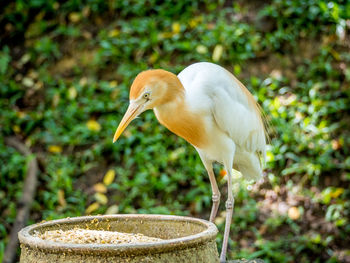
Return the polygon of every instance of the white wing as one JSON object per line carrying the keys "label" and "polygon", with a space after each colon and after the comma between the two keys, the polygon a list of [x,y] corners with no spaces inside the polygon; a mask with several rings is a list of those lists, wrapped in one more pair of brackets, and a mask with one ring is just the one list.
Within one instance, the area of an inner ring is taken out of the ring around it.
{"label": "white wing", "polygon": [[187,93],[191,93],[193,98],[196,98],[197,103],[202,103],[209,104],[212,116],[220,129],[229,135],[238,147],[243,151],[254,153],[261,152],[264,158],[266,145],[264,125],[261,118],[259,109],[249,91],[229,72],[225,69],[215,64],[204,62],[191,65],[182,71],[178,76],[185,88]]}

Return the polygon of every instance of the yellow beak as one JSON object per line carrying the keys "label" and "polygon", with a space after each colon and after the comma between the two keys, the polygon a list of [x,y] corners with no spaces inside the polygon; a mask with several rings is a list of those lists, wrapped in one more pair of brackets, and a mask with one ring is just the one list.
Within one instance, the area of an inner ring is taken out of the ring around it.
{"label": "yellow beak", "polygon": [[141,113],[140,111],[142,104],[141,105],[134,103],[130,103],[130,104],[117,129],[114,135],[113,142],[114,143],[120,136],[125,129],[134,118]]}

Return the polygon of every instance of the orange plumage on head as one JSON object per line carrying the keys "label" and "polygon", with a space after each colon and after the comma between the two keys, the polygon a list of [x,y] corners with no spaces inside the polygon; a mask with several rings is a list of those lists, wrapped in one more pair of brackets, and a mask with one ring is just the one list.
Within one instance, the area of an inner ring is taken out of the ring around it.
{"label": "orange plumage on head", "polygon": [[[149,70],[139,73],[133,82],[130,89],[130,100],[135,100],[140,96],[147,86],[152,88],[153,97],[159,95],[159,97],[153,107],[162,107],[162,111],[156,112],[156,116],[160,123],[177,135],[183,138],[195,146],[201,146],[204,142],[204,128],[199,115],[191,114],[187,107],[183,101],[184,95],[184,87],[176,75],[170,72],[160,69],[156,69],[154,70]],[[177,102],[176,105],[166,105],[170,102]],[[181,115],[181,121],[176,119]]]}

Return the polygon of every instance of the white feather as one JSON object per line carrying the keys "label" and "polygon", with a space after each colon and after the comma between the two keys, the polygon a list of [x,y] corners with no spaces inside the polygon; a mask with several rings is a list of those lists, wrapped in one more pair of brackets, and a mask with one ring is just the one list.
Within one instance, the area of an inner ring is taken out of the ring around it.
{"label": "white feather", "polygon": [[216,161],[224,164],[228,164],[233,162],[233,166],[239,170],[245,178],[254,179],[258,179],[262,173],[262,169],[259,157],[260,152],[264,158],[266,145],[265,134],[259,114],[251,104],[248,98],[233,75],[223,68],[215,64],[204,62],[191,65],[183,70],[178,76],[186,91],[186,104],[190,106],[193,111],[199,113],[204,118],[206,133],[209,134],[210,142],[205,148],[196,148],[200,155],[204,161]]}

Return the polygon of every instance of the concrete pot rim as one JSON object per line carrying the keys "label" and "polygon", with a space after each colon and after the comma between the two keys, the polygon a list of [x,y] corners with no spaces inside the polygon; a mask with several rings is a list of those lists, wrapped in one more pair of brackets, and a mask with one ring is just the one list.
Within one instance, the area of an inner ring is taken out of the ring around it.
{"label": "concrete pot rim", "polygon": [[[206,220],[189,217],[166,215],[142,214],[120,214],[116,215],[84,216],[54,220],[42,223],[33,224],[22,229],[18,234],[19,239],[21,244],[32,249],[49,251],[52,253],[64,253],[69,254],[73,253],[78,254],[106,254],[117,255],[124,254],[131,255],[129,254],[137,255],[151,253],[157,253],[166,252],[199,246],[204,243],[215,239],[218,232],[216,225]],[[115,219],[129,221],[127,220],[164,221],[169,221],[186,222],[204,226],[205,230],[196,234],[174,239],[163,240],[158,242],[148,243],[118,244],[82,244],[60,243],[52,241],[43,240],[32,235],[35,230],[56,225],[74,224],[80,222],[89,222],[96,219],[100,221],[112,221]]]}

